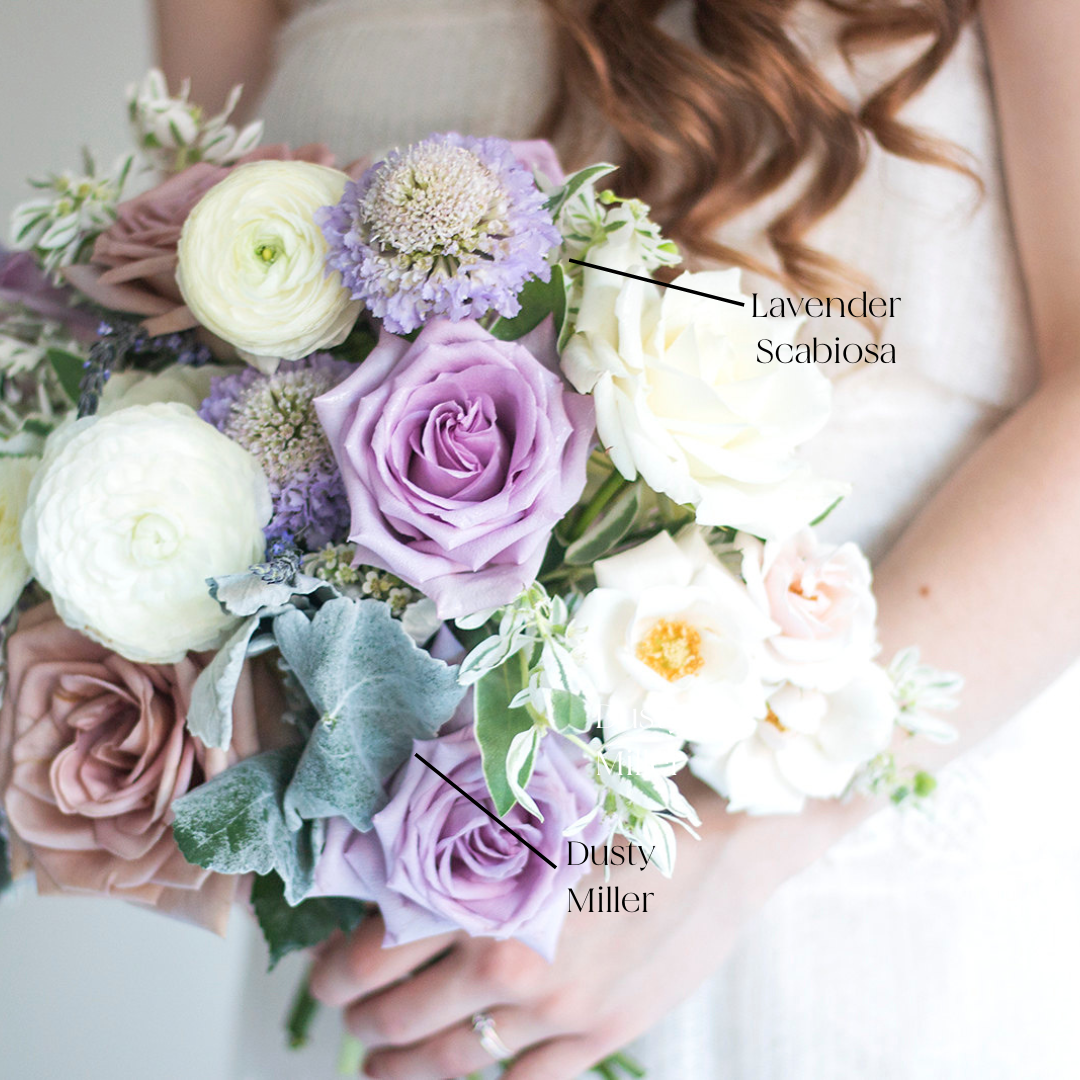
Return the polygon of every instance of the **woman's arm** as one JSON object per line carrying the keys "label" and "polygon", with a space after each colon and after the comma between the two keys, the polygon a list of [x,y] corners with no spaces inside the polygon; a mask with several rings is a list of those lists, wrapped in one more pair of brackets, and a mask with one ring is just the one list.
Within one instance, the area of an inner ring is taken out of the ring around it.
{"label": "woman's arm", "polygon": [[[927,743],[918,745],[919,760],[938,764],[976,741],[1018,709],[1080,653],[1080,575],[1074,564],[1080,514],[1080,211],[1071,193],[1080,169],[1080,11],[1056,0],[986,0],[984,18],[998,98],[1008,187],[1040,346],[1043,378],[1039,390],[988,439],[930,501],[876,572],[884,655],[917,641],[929,662],[963,672],[968,683],[957,719],[962,741],[931,755]],[[521,944],[460,937],[381,951],[378,921],[323,952],[313,977],[314,991],[331,1005],[351,1003],[347,1021],[372,1048],[367,1074],[401,1080],[433,1080],[478,1069],[486,1060],[465,1020],[476,1009],[489,1008],[511,1050],[523,1050],[504,1080],[569,1080],[649,1027],[723,960],[742,922],[785,880],[806,866],[875,807],[870,803],[817,803],[798,819],[727,816],[721,800],[690,779],[687,793],[703,818],[702,840],[680,842],[679,867],[671,883],[647,874],[657,892],[655,916],[570,914],[554,965],[547,966]],[[447,956],[404,984],[396,980],[449,946]]]}
{"label": "woman's arm", "polygon": [[232,87],[241,82],[246,90],[239,107],[240,112],[253,107],[272,65],[274,38],[282,17],[277,0],[155,0],[158,61],[171,87],[177,87],[184,77],[192,80],[192,99],[212,113],[220,109]]}

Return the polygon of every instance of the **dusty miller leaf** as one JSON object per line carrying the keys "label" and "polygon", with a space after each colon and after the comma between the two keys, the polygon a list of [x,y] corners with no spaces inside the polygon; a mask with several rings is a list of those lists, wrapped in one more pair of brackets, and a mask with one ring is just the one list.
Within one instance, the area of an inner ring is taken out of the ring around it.
{"label": "dusty miller leaf", "polygon": [[259,624],[259,617],[254,615],[244,621],[218,652],[210,663],[199,675],[193,687],[187,718],[187,726],[207,747],[225,749],[231,742],[233,719],[232,712],[237,685],[242,672],[250,640]]}
{"label": "dusty miller leaf", "polygon": [[233,766],[171,804],[175,815],[173,831],[181,852],[189,862],[225,874],[234,875],[252,872],[263,876],[275,871],[284,880],[286,901],[296,905],[312,887],[319,844],[318,830],[308,826],[292,830],[285,819],[284,797],[294,772],[301,748],[289,747],[256,755]]}
{"label": "dusty miller leaf", "polygon": [[466,691],[457,682],[457,670],[417,647],[381,601],[340,598],[327,603],[310,619],[296,608],[276,616],[273,629],[282,654],[321,717],[305,748],[284,801],[288,820],[295,826],[300,819],[342,816],[361,831],[371,829],[371,817],[385,802],[384,781],[409,757],[413,739],[432,738],[451,715]]}

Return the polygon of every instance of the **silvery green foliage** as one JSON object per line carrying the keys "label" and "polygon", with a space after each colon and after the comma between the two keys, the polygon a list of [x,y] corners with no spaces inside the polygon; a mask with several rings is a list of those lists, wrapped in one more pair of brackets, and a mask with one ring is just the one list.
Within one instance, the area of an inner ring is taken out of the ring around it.
{"label": "silvery green foliage", "polygon": [[959,696],[964,684],[963,676],[920,663],[920,654],[917,647],[910,647],[897,654],[886,670],[893,682],[900,712],[896,723],[909,732],[929,738],[936,742],[947,743],[955,741],[959,734],[954,726],[940,719],[934,713],[952,711],[959,705]]}
{"label": "silvery green foliage", "polygon": [[11,221],[11,243],[14,248],[33,252],[45,270],[57,280],[63,267],[82,261],[87,255],[94,238],[114,222],[118,203],[133,161],[133,154],[120,158],[108,175],[98,177],[93,158],[84,150],[83,174],[67,171],[28,182],[43,193],[15,207]]}
{"label": "silvery green foliage", "polygon": [[600,794],[597,808],[567,829],[567,835],[575,835],[597,816],[603,817],[613,837],[616,832],[647,848],[656,848],[653,857],[659,871],[669,878],[674,870],[676,848],[673,824],[679,824],[693,834],[700,820],[671,777],[686,764],[687,758],[678,741],[670,732],[656,727],[629,730],[603,742],[594,738],[586,749]]}
{"label": "silvery green foliage", "polygon": [[201,107],[189,101],[190,80],[183,80],[178,97],[170,96],[166,80],[161,70],[152,69],[140,83],[129,86],[127,92],[129,122],[139,151],[152,165],[166,173],[175,173],[196,162],[209,162],[222,165],[231,164],[258,145],[263,134],[263,121],[256,121],[239,130],[227,122],[241,95],[242,86],[233,87],[222,111],[213,117],[205,118]]}
{"label": "silvery green foliage", "polygon": [[280,613],[288,606],[293,596],[307,596],[321,588],[329,588],[326,582],[300,573],[300,558],[291,552],[264,563],[257,564],[240,573],[207,579],[211,594],[227,612],[244,619],[200,674],[193,687],[186,726],[209,747],[224,749],[230,745],[232,734],[232,711],[237,685],[254,636],[263,618]]}
{"label": "silvery green foliage", "polygon": [[305,745],[263,753],[235,765],[174,803],[174,833],[186,859],[225,874],[276,872],[284,880],[287,903],[295,906],[310,890],[321,837],[321,818],[343,816],[359,829],[370,829],[372,816],[386,801],[384,782],[409,757],[414,738],[431,738],[451,715],[465,692],[456,680],[456,670],[416,646],[382,601],[338,598],[326,603],[312,616],[292,606],[275,615],[272,629],[281,653],[321,717]]}
{"label": "silvery green foliage", "polygon": [[274,635],[286,663],[295,674],[320,717],[299,762],[283,806],[293,828],[306,818],[343,816],[358,829],[369,830],[372,816],[386,800],[383,783],[411,753],[413,739],[431,739],[464,697],[455,669],[416,646],[383,602],[342,598],[325,603],[312,618],[292,608],[274,618]]}
{"label": "silvery green foliage", "polygon": [[285,897],[292,906],[300,902],[313,885],[315,864],[321,844],[321,823],[310,823],[295,827],[287,823],[283,804],[301,749],[292,747],[266,752],[240,762],[171,804],[175,816],[173,832],[182,853],[189,862],[224,874],[235,875],[253,872],[260,875],[276,872],[285,882]]}

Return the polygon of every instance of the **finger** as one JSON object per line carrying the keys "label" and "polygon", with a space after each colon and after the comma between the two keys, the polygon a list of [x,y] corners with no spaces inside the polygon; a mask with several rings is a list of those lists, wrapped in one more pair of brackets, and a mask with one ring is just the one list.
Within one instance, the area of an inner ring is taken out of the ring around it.
{"label": "finger", "polygon": [[[365,1062],[364,1070],[366,1075],[387,1080],[443,1080],[447,1077],[471,1074],[492,1065],[497,1058],[484,1048],[470,1020],[453,1026],[416,1045],[402,1048],[385,1048],[371,1053]],[[550,1038],[555,1032],[531,1010],[510,1006],[488,1010],[497,1034],[512,1055],[541,1040]]]}
{"label": "finger", "polygon": [[518,1057],[499,1080],[575,1080],[604,1057],[608,1050],[592,1036],[572,1036],[552,1040],[530,1049]]}
{"label": "finger", "polygon": [[407,976],[411,972],[431,960],[453,943],[456,934],[444,934],[388,949],[381,946],[386,931],[382,918],[375,916],[366,919],[353,934],[334,943],[318,956],[313,965],[310,980],[311,991],[315,998],[329,1006],[343,1006],[359,998],[376,992]]}
{"label": "finger", "polygon": [[[367,1047],[404,1046],[418,1042],[469,1017],[492,1004],[493,991],[490,985],[476,976],[476,968],[472,958],[465,950],[455,949],[434,965],[405,980],[353,1004],[345,1012],[346,1027]],[[505,998],[500,1004],[516,1003]]]}

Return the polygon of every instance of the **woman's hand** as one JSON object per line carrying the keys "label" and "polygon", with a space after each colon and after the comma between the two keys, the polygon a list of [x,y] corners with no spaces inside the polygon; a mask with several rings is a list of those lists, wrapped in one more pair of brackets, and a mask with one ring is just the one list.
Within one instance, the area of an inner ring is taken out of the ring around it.
{"label": "woman's hand", "polygon": [[[873,806],[869,801],[845,806],[818,803],[798,819],[726,815],[723,800],[688,775],[681,786],[703,819],[700,841],[681,833],[676,871],[670,881],[651,868],[613,866],[610,881],[624,891],[651,892],[647,913],[572,911],[567,917],[552,965],[522,943],[450,934],[384,950],[382,919],[369,919],[351,937],[337,939],[319,955],[310,981],[314,996],[327,1005],[345,1007],[346,1026],[368,1047],[367,1075],[394,1080],[448,1080],[492,1064],[469,1020],[477,1012],[490,1012],[500,1038],[515,1056],[504,1080],[572,1080],[645,1031],[714,972],[728,952],[742,923],[785,877],[813,859]],[[574,890],[579,901],[589,887],[605,885],[602,868],[595,868]]]}
{"label": "woman's hand", "polygon": [[[486,1011],[493,1017],[499,1037],[516,1056],[504,1080],[573,1080],[599,1060],[625,1046],[694,989],[717,966],[730,947],[737,927],[735,885],[717,880],[718,855],[727,831],[719,828],[703,844],[681,836],[677,871],[670,881],[651,868],[613,866],[609,883],[623,891],[650,892],[647,913],[571,911],[566,920],[552,965],[522,943],[449,934],[390,949],[382,949],[382,919],[372,918],[350,937],[337,940],[319,956],[310,982],[314,995],[326,1004],[345,1007],[346,1026],[368,1047],[366,1074],[396,1080],[440,1080],[463,1076],[493,1063],[470,1024],[471,1015]],[[574,890],[579,902],[589,887],[604,885],[603,869],[594,867]],[[692,797],[700,803],[708,797],[696,790]]]}

